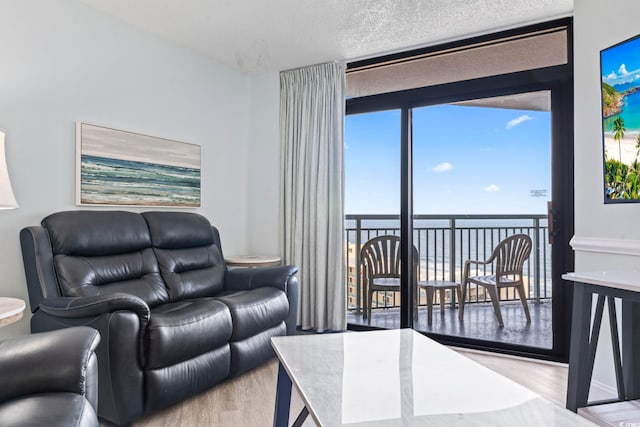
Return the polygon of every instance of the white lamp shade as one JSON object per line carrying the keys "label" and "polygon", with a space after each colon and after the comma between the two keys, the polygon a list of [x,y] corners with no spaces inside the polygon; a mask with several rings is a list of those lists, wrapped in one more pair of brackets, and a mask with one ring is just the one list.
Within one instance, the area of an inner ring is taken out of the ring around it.
{"label": "white lamp shade", "polygon": [[5,154],[5,134],[0,130],[0,209],[14,209],[18,207],[11,185],[9,177]]}

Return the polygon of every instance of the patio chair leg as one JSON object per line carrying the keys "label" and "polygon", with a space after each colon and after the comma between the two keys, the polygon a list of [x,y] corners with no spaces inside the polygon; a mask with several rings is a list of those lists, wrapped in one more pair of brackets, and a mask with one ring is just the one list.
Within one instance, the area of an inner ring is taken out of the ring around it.
{"label": "patio chair leg", "polygon": [[435,289],[431,287],[427,287],[426,289],[427,297],[427,310],[428,314],[427,315],[428,325],[432,325],[432,321],[433,303],[434,297]]}
{"label": "patio chair leg", "polygon": [[530,314],[526,297],[525,290],[523,285],[520,285],[516,287],[517,291],[523,306],[523,307],[527,321],[527,322],[531,322]]}
{"label": "patio chair leg", "polygon": [[368,302],[367,307],[367,315],[368,325],[371,325],[371,312],[372,300],[372,296],[374,291],[369,290],[368,292],[367,299]]}
{"label": "patio chair leg", "polygon": [[497,287],[493,286],[488,286],[484,288],[488,291],[490,296],[493,306],[495,314],[497,318],[498,322],[501,327],[504,326],[503,319],[501,313],[500,304],[498,296],[498,292]]}
{"label": "patio chair leg", "polygon": [[363,321],[365,318],[366,320],[368,316],[367,301],[367,294],[366,288],[363,292],[363,295],[362,300],[363,298],[362,305],[362,315]]}
{"label": "patio chair leg", "polygon": [[462,294],[462,287],[456,288],[456,292],[458,296],[459,306],[459,310],[458,314],[459,320],[463,320],[464,310],[464,298]]}

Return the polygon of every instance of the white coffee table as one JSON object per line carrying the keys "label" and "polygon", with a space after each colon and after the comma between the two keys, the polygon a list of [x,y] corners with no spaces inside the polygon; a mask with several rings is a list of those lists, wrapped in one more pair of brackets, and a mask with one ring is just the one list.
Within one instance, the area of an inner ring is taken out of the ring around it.
{"label": "white coffee table", "polygon": [[439,426],[446,427],[469,426],[563,426],[596,426],[583,417],[550,402],[535,393],[444,346],[410,329],[350,333],[273,337],[272,343],[280,362],[274,422],[275,427],[288,426],[292,381],[301,394],[305,408],[293,425],[300,426],[309,413],[318,426]]}

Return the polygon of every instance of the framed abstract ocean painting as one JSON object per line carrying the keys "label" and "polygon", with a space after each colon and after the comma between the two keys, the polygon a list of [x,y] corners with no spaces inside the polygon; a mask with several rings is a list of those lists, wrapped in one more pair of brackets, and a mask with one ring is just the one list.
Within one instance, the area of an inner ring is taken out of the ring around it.
{"label": "framed abstract ocean painting", "polygon": [[601,81],[602,121],[604,176],[604,203],[640,202],[640,36],[637,36],[600,51]]}
{"label": "framed abstract ocean painting", "polygon": [[80,205],[103,206],[120,206],[173,207],[190,208],[199,207],[201,202],[201,147],[197,145],[79,122],[76,125],[76,203]]}

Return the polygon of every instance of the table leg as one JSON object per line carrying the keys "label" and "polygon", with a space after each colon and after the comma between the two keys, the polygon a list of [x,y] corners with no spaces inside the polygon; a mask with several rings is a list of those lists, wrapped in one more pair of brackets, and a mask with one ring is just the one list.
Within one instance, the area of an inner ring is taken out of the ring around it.
{"label": "table leg", "polygon": [[640,353],[640,313],[640,303],[633,301],[622,299],[622,365],[626,399],[640,399],[640,357],[637,357]]}
{"label": "table leg", "polygon": [[306,406],[305,406],[300,413],[294,422],[292,426],[293,427],[301,427],[307,418],[309,414],[309,412]]}
{"label": "table leg", "polygon": [[427,298],[427,316],[428,326],[432,325],[432,318],[433,304],[435,291],[435,287],[430,286],[426,288]]}
{"label": "table leg", "polygon": [[589,336],[591,325],[592,294],[589,290],[585,289],[587,285],[576,282],[574,286],[573,305],[570,350],[570,359],[568,373],[568,380],[566,408],[575,412],[580,407],[586,407],[593,365],[589,366],[590,342]]}
{"label": "table leg", "polygon": [[617,314],[615,304],[615,299],[612,295],[607,297],[609,320],[610,330],[612,341],[612,346],[614,362],[614,366],[618,395],[618,400],[626,400],[625,394],[626,395],[623,375],[621,354],[620,347],[620,339],[617,324]]}
{"label": "table leg", "polygon": [[283,363],[279,363],[277,385],[274,418],[274,427],[288,427],[291,400],[292,382],[282,364]]}

